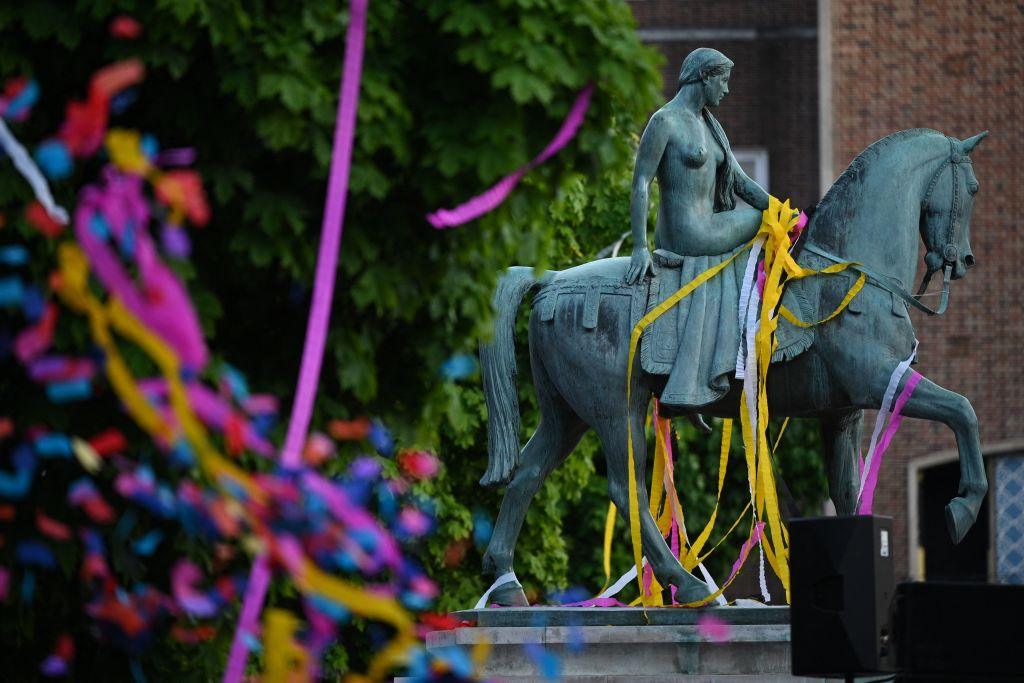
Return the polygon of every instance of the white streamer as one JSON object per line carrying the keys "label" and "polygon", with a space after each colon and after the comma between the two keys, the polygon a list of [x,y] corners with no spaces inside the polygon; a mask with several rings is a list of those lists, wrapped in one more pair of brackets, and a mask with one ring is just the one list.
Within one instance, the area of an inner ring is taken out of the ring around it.
{"label": "white streamer", "polygon": [[[597,597],[600,598],[611,598],[618,594],[621,590],[635,579],[636,575],[636,568],[634,565],[614,583]],[[713,578],[702,563],[698,563],[698,567],[712,592],[718,592],[718,587]],[[720,594],[715,600],[721,605],[727,605],[728,601]],[[641,566],[645,567],[647,563],[646,557],[642,557]]]}
{"label": "white streamer", "polygon": [[763,534],[758,538],[759,556],[759,581],[762,597],[765,603],[769,603],[771,601],[771,597],[767,587],[765,568],[765,557],[763,545]]}
{"label": "white streamer", "polygon": [[740,290],[740,296],[738,310],[738,321],[740,333],[740,341],[737,355],[735,375],[737,379],[744,379],[747,362],[746,358],[744,340],[749,307],[751,303],[752,294],[756,297],[756,285],[754,278],[759,255],[765,240],[765,236],[760,236],[755,241],[751,248],[745,268],[744,275]]}
{"label": "white streamer", "polygon": [[[701,572],[712,593],[719,591],[717,584],[701,562],[697,564],[698,568]],[[717,603],[722,606],[727,606],[728,602],[723,594],[719,594],[716,599]]]}
{"label": "white streamer", "polygon": [[857,502],[858,507],[872,461],[874,457],[878,439],[892,412],[896,391],[902,378],[915,358],[919,342],[915,338],[912,350],[908,358],[898,364],[891,375],[880,406],[871,438],[866,459],[861,463],[860,484],[858,489]]}
{"label": "white streamer", "polygon": [[497,578],[478,601],[473,609],[481,609],[486,606],[487,600],[495,589],[509,583],[513,583],[521,587],[521,585],[518,581],[514,571],[509,571]]}
{"label": "white streamer", "polygon": [[37,199],[54,221],[65,226],[68,222],[68,212],[62,207],[56,204],[46,180],[35,163],[24,148],[8,129],[4,120],[0,116],[0,144],[11,158],[15,166],[31,186]]}
{"label": "white streamer", "polygon": [[[619,593],[624,587],[636,578],[637,572],[636,566],[634,565],[613,584],[598,596],[598,598],[608,598],[613,597]],[[641,558],[641,567],[646,566],[647,562],[646,557]]]}
{"label": "white streamer", "polygon": [[[755,339],[759,326],[759,314],[760,295],[755,290],[751,294],[745,327],[746,337],[746,351],[747,355],[746,366],[755,370],[744,375],[743,394],[746,402],[752,433],[758,434],[758,417],[757,407],[758,379],[756,369],[756,356]],[[753,500],[753,488],[751,488],[751,495]],[[758,445],[755,439],[755,450]],[[758,511],[755,509],[755,518]]]}

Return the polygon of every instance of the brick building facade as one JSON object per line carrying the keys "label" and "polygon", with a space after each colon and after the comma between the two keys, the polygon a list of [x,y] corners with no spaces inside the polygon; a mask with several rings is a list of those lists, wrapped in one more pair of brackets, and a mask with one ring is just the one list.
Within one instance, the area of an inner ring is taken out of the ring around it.
{"label": "brick building facade", "polygon": [[[861,150],[880,137],[903,128],[928,127],[962,139],[987,129],[991,134],[972,155],[981,190],[976,198],[970,237],[977,265],[964,280],[953,282],[949,311],[940,318],[911,313],[921,345],[917,369],[934,382],[968,397],[978,413],[991,486],[984,516],[958,553],[984,553],[985,578],[1024,581],[1024,574],[1004,575],[997,565],[1008,558],[1024,566],[1024,371],[1016,352],[1024,347],[1024,242],[1015,221],[1024,195],[1024,100],[1022,96],[1024,6],[1009,1],[809,0],[715,2],[711,0],[630,0],[642,37],[665,53],[665,95],[673,94],[680,62],[691,49],[703,45],[719,49],[735,62],[729,95],[717,112],[735,148],[766,149],[770,168],[769,191],[804,207],[817,198]],[[943,504],[956,494],[955,468],[956,446],[953,434],[946,426],[908,419],[885,457],[874,511],[894,517],[896,564],[899,577],[936,578],[931,568],[964,561],[948,555],[949,544],[935,539],[935,528],[944,533]],[[869,433],[875,415],[867,414],[864,428]],[[998,473],[1001,487],[998,496],[992,476]]]}

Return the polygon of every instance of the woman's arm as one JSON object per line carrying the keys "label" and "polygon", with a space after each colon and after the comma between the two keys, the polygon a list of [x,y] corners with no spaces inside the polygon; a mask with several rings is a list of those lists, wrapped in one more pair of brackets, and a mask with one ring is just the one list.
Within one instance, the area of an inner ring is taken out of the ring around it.
{"label": "woman's arm", "polygon": [[647,220],[649,200],[649,187],[655,176],[666,147],[668,138],[667,123],[660,112],[656,112],[648,124],[641,138],[637,153],[632,184],[630,215],[633,244],[632,260],[626,275],[626,281],[630,284],[641,279],[651,268],[651,259],[647,245]]}
{"label": "woman's arm", "polygon": [[768,208],[769,196],[767,192],[747,175],[735,158],[730,152],[734,175],[734,185],[733,189],[736,195],[758,210],[764,210]]}

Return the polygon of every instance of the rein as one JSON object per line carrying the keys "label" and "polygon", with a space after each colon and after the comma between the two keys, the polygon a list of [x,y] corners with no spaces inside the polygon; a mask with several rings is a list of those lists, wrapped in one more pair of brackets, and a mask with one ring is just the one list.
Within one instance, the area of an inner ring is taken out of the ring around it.
{"label": "rein", "polygon": [[[865,275],[867,279],[867,283],[895,294],[914,307],[929,315],[940,315],[945,312],[948,302],[949,285],[951,280],[952,266],[946,263],[943,281],[943,288],[939,308],[934,310],[922,303],[918,298],[925,292],[931,276],[934,271],[930,270],[925,275],[917,295],[912,295],[908,292],[894,279],[870,268],[854,262],[849,268]],[[807,251],[814,253],[836,263],[844,263],[848,261],[818,247],[812,243],[806,242],[803,248]]]}
{"label": "rein", "polygon": [[[954,267],[959,256],[954,240],[959,230],[962,217],[963,207],[957,175],[959,165],[973,163],[969,157],[956,151],[954,139],[946,136],[950,146],[950,155],[932,176],[921,207],[926,207],[937,182],[946,168],[950,168],[952,176],[952,194],[949,223],[942,252],[943,285],[938,309],[932,309],[921,302],[920,298],[926,291],[933,275],[939,268],[928,267],[917,293],[912,295],[902,287],[901,283],[892,278],[860,264],[854,263],[850,268],[865,275],[868,283],[897,295],[907,303],[928,315],[941,315],[947,310],[950,284]],[[808,239],[802,248],[836,263],[842,263],[847,261],[815,245]]]}

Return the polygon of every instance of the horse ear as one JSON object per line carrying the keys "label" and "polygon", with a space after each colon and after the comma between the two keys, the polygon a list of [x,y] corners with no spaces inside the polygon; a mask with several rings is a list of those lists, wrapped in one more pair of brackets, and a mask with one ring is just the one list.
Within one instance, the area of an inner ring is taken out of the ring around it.
{"label": "horse ear", "polygon": [[963,154],[968,155],[980,142],[983,139],[987,136],[989,131],[986,130],[972,137],[960,142],[960,146]]}

